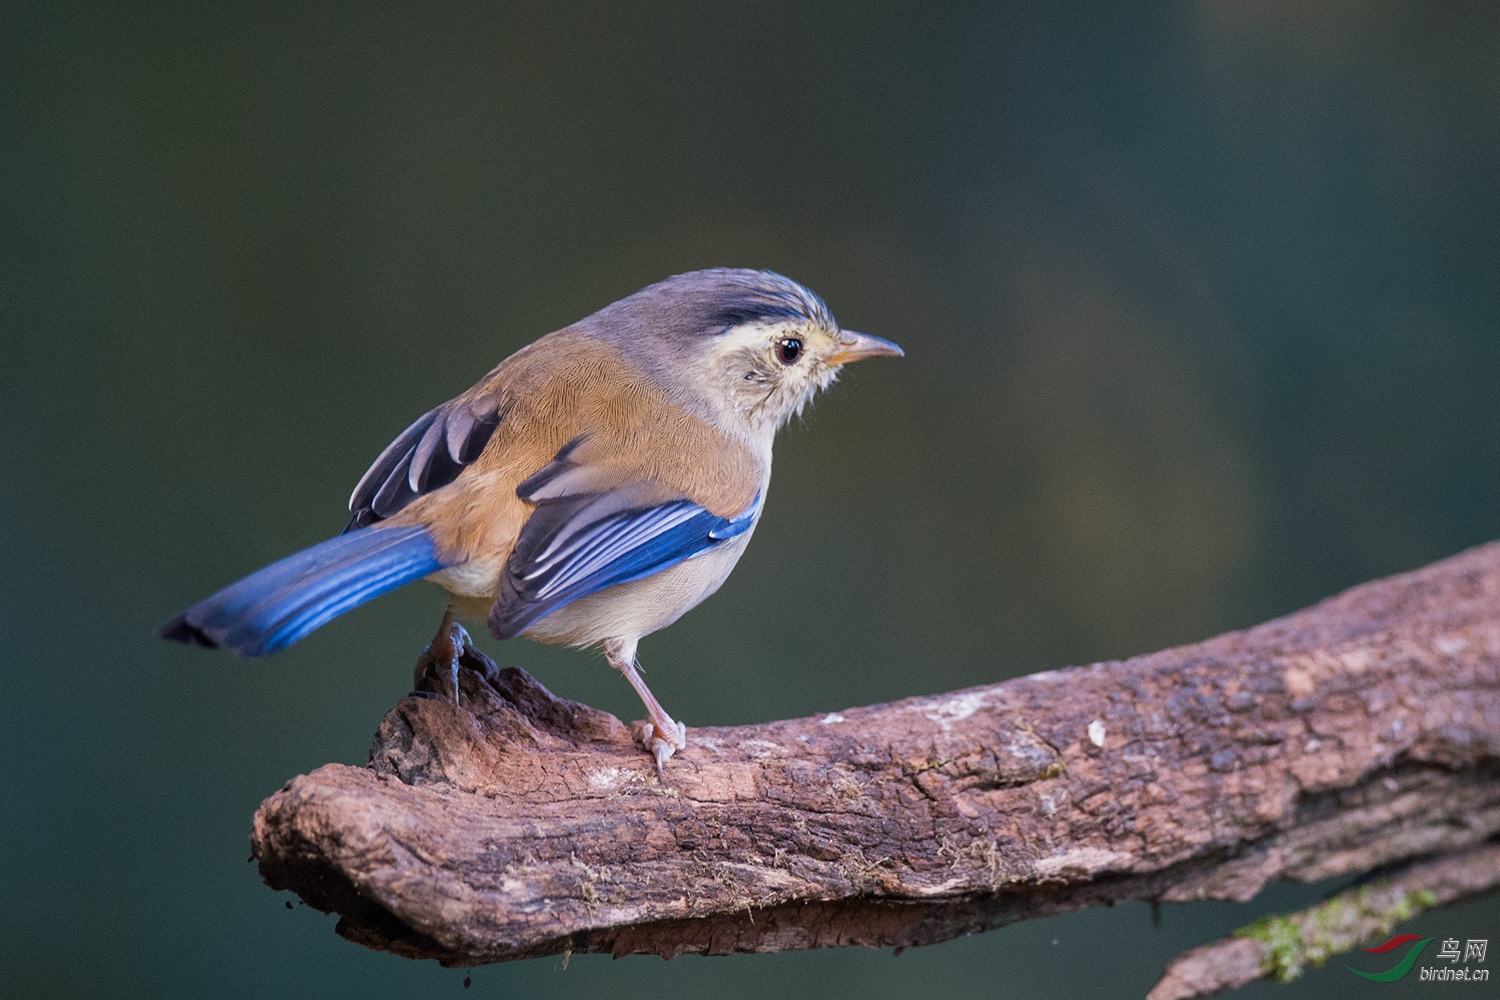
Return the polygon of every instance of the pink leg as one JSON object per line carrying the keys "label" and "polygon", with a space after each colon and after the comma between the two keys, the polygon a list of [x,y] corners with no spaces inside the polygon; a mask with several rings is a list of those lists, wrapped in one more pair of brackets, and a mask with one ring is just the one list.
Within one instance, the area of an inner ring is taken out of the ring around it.
{"label": "pink leg", "polygon": [[607,661],[624,675],[641,699],[646,709],[648,718],[632,727],[637,741],[655,756],[658,771],[661,775],[665,764],[675,751],[685,749],[685,726],[671,718],[656,699],[640,675],[635,662],[636,640],[608,640],[603,646]]}

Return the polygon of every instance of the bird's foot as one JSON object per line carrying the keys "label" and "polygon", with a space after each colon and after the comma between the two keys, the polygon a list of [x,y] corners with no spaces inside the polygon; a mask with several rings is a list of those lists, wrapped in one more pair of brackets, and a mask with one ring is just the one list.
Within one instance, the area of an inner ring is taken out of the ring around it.
{"label": "bird's foot", "polygon": [[446,674],[450,680],[452,700],[455,708],[460,708],[460,687],[459,683],[460,661],[466,652],[475,652],[471,638],[462,625],[452,621],[451,614],[445,616],[441,626],[419,660],[415,674],[416,684],[420,687],[423,675],[429,671]]}
{"label": "bird's foot", "polygon": [[632,724],[631,729],[636,742],[655,757],[658,775],[664,778],[664,766],[676,751],[686,749],[686,725],[668,718],[656,721],[640,720]]}

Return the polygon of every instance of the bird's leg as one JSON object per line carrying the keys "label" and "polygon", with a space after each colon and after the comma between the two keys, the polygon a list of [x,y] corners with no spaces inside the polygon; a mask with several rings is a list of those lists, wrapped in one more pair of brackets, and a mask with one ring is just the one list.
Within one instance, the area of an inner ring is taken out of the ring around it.
{"label": "bird's leg", "polygon": [[455,622],[453,609],[451,605],[446,608],[440,625],[432,641],[426,648],[417,668],[417,683],[421,678],[429,662],[440,669],[446,668],[451,679],[453,703],[458,709],[460,693],[459,682],[460,659],[465,648],[472,642],[463,626]]}
{"label": "bird's leg", "polygon": [[640,674],[635,661],[636,640],[625,641],[609,640],[603,646],[607,661],[624,675],[641,699],[647,711],[647,719],[633,724],[632,731],[639,744],[655,756],[658,772],[662,775],[665,762],[677,751],[686,748],[686,730],[683,724],[672,719],[666,712],[649,689]]}

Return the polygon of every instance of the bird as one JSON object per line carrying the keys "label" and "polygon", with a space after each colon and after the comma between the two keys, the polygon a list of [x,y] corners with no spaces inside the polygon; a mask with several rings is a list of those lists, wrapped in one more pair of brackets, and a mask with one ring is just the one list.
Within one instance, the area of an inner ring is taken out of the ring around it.
{"label": "bird", "polygon": [[424,578],[445,588],[450,598],[429,653],[447,662],[458,704],[458,656],[469,637],[455,617],[484,621],[494,637],[599,649],[632,686],[647,712],[632,732],[661,772],[673,754],[686,748],[686,727],[665,711],[641,677],[636,653],[642,638],[664,628],[719,589],[745,550],[762,513],[770,481],[773,438],[851,361],[905,353],[894,342],[840,327],[822,298],[803,285],[767,269],[712,268],[670,276],[543,337],[507,357],[470,388],[417,418],[381,452],[353,489],[343,533],[268,565],[194,605],[157,628],[159,637],[255,658],[277,653],[336,617],[393,589]]}

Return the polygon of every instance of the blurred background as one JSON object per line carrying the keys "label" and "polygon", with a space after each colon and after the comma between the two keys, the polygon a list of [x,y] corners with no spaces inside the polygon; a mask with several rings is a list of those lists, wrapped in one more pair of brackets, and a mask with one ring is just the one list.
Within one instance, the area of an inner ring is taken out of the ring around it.
{"label": "blurred background", "polygon": [[[1144,905],[1035,922],[900,955],[860,950],[725,958],[540,960],[463,972],[368,951],[335,937],[332,920],[267,889],[245,859],[252,811],[287,778],[330,761],[361,762],[380,717],[403,694],[443,604],[437,588],[419,584],[345,617],[273,660],[245,662],[152,640],[157,622],[252,569],[340,530],[348,490],[390,437],[523,344],[670,273],[713,265],[770,266],[812,286],[846,325],[898,340],[908,358],[858,365],[779,441],[775,482],[756,541],[722,592],[641,649],[654,690],[690,726],[805,715],[1153,650],[1261,622],[1351,586],[1500,536],[1500,168],[1500,18],[1491,4],[1223,0],[1108,13],[1095,4],[857,5],[255,5],[6,4],[0,11],[0,467],[4,468],[0,640],[9,680],[0,728],[8,790],[0,807],[0,979],[11,996],[705,996],[1139,996],[1177,952],[1331,888],[1278,885],[1251,904],[1165,908],[1156,927]],[[523,665],[559,693],[635,718],[635,697],[597,655],[485,640],[501,664]],[[1466,939],[1498,928],[1493,898],[1428,915],[1406,929]],[[1255,986],[1241,997],[1365,995],[1337,961],[1291,988]]]}

